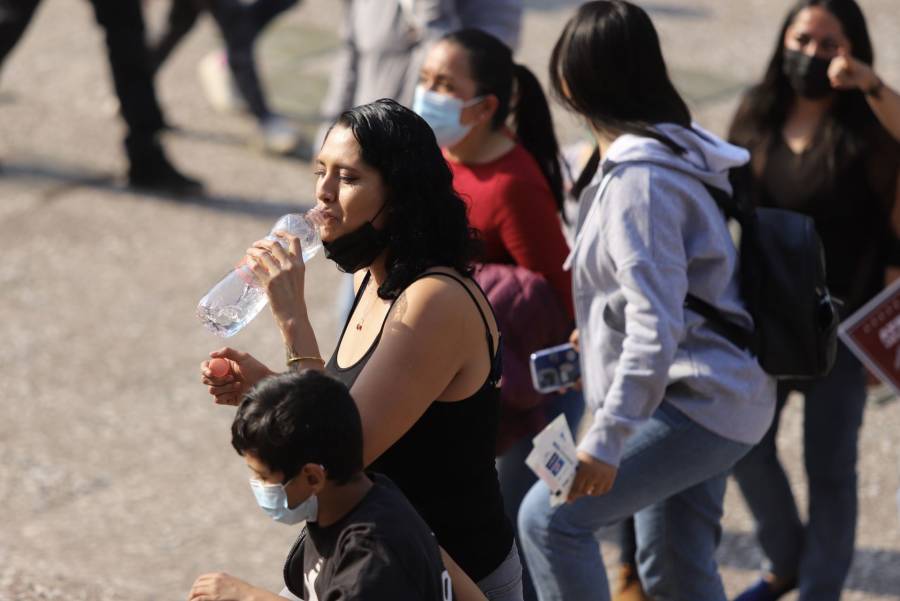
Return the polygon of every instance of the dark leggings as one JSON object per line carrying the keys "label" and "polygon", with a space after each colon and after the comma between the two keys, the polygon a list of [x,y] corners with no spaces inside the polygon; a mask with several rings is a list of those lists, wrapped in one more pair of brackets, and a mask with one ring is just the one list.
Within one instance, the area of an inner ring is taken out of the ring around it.
{"label": "dark leggings", "polygon": [[151,53],[151,64],[154,71],[158,70],[178,43],[191,30],[201,11],[208,10],[217,23],[225,44],[229,66],[236,84],[250,111],[256,118],[261,120],[271,115],[261,84],[254,58],[254,46],[257,36],[275,17],[296,4],[299,0],[257,0],[247,6],[239,0],[172,0],[167,22],[167,29],[153,46]]}
{"label": "dark leggings", "polygon": [[622,565],[636,566],[636,559],[637,547],[634,518],[631,517],[617,524],[620,549],[620,556],[619,563]]}
{"label": "dark leggings", "polygon": [[[125,144],[131,163],[157,159],[162,155],[154,138],[163,126],[163,118],[156,96],[144,38],[144,23],[139,0],[90,0],[93,6],[97,22],[104,29],[109,63],[116,93],[119,99],[122,116],[128,128]],[[31,20],[40,0],[0,0],[0,66],[21,37]]]}

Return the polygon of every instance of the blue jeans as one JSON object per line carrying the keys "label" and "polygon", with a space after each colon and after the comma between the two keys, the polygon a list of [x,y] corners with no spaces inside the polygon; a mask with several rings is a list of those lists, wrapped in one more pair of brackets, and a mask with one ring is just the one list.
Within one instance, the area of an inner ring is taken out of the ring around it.
{"label": "blue jeans", "polygon": [[[758,540],[768,561],[766,569],[785,581],[797,580],[801,601],[838,601],[852,560],[857,514],[857,446],[866,396],[865,374],[859,362],[842,343],[832,372],[823,379],[800,382],[781,382],[779,386],[775,421],[761,442],[735,466],[734,475],[755,519]],[[809,484],[809,518],[806,526],[801,522],[789,482],[776,454],[776,439],[780,414],[789,393],[794,389],[804,393],[804,462]]]}
{"label": "blue jeans", "polygon": [[554,508],[549,506],[549,490],[543,482],[538,482],[525,497],[519,515],[519,534],[526,561],[541,601],[609,600],[610,593],[597,537],[599,530],[634,514],[638,548],[638,567],[646,592],[656,600],[724,601],[725,597],[714,556],[721,534],[720,520],[728,470],[751,446],[723,438],[702,427],[664,401],[660,408],[628,440],[613,488],[606,495],[581,498],[573,503]]}
{"label": "blue jeans", "polygon": [[476,583],[478,587],[489,601],[522,601],[522,569],[516,545],[513,544],[505,560],[491,573]]}

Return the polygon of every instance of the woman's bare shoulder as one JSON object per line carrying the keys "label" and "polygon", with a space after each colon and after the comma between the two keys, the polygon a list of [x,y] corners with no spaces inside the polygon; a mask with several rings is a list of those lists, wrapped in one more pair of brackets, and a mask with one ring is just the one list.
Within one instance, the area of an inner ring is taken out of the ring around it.
{"label": "woman's bare shoulder", "polygon": [[427,305],[430,309],[441,308],[449,308],[468,297],[467,290],[474,292],[478,290],[470,278],[451,268],[437,267],[429,270],[408,286],[401,295],[411,305],[422,306]]}

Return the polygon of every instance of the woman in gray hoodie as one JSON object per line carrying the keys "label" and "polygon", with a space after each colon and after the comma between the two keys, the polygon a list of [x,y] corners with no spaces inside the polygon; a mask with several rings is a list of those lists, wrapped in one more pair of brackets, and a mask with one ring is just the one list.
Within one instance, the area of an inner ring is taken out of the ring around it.
{"label": "woman in gray hoodie", "polygon": [[644,588],[653,599],[725,600],[715,561],[727,471],[763,436],[773,417],[775,382],[761,370],[756,359],[713,330],[703,317],[683,307],[688,291],[715,306],[736,323],[750,329],[753,322],[739,295],[736,250],[722,215],[706,186],[731,192],[728,171],[749,161],[748,152],[722,141],[691,122],[689,110],[669,80],[654,27],[644,10],[621,0],[585,3],[568,23],[554,49],[549,70],[554,90],[567,106],[585,118],[595,134],[603,161],[595,178],[581,195],[576,238],[569,258],[579,332],[585,400],[593,412],[593,422],[578,446],[579,467],[566,505],[550,508],[548,488],[540,482],[528,493],[519,515],[523,551],[542,600],[609,599],[608,585],[595,533],[634,513],[638,547],[638,568]]}

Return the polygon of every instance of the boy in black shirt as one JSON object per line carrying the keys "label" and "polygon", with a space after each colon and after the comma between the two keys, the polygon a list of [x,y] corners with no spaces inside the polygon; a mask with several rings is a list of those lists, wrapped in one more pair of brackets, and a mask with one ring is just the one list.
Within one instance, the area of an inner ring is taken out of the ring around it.
{"label": "boy in black shirt", "polygon": [[[362,472],[362,434],[360,418],[353,399],[342,384],[322,373],[309,370],[266,379],[247,394],[238,409],[232,427],[232,443],[252,471],[251,486],[261,508],[275,520],[292,525],[306,519],[307,526],[291,550],[284,567],[286,590],[305,601],[382,600],[448,601],[452,599],[450,580],[431,530],[391,481],[381,475],[371,479]],[[194,601],[284,601],[281,596],[260,589],[226,574],[204,574],[195,581],[188,599]]]}

